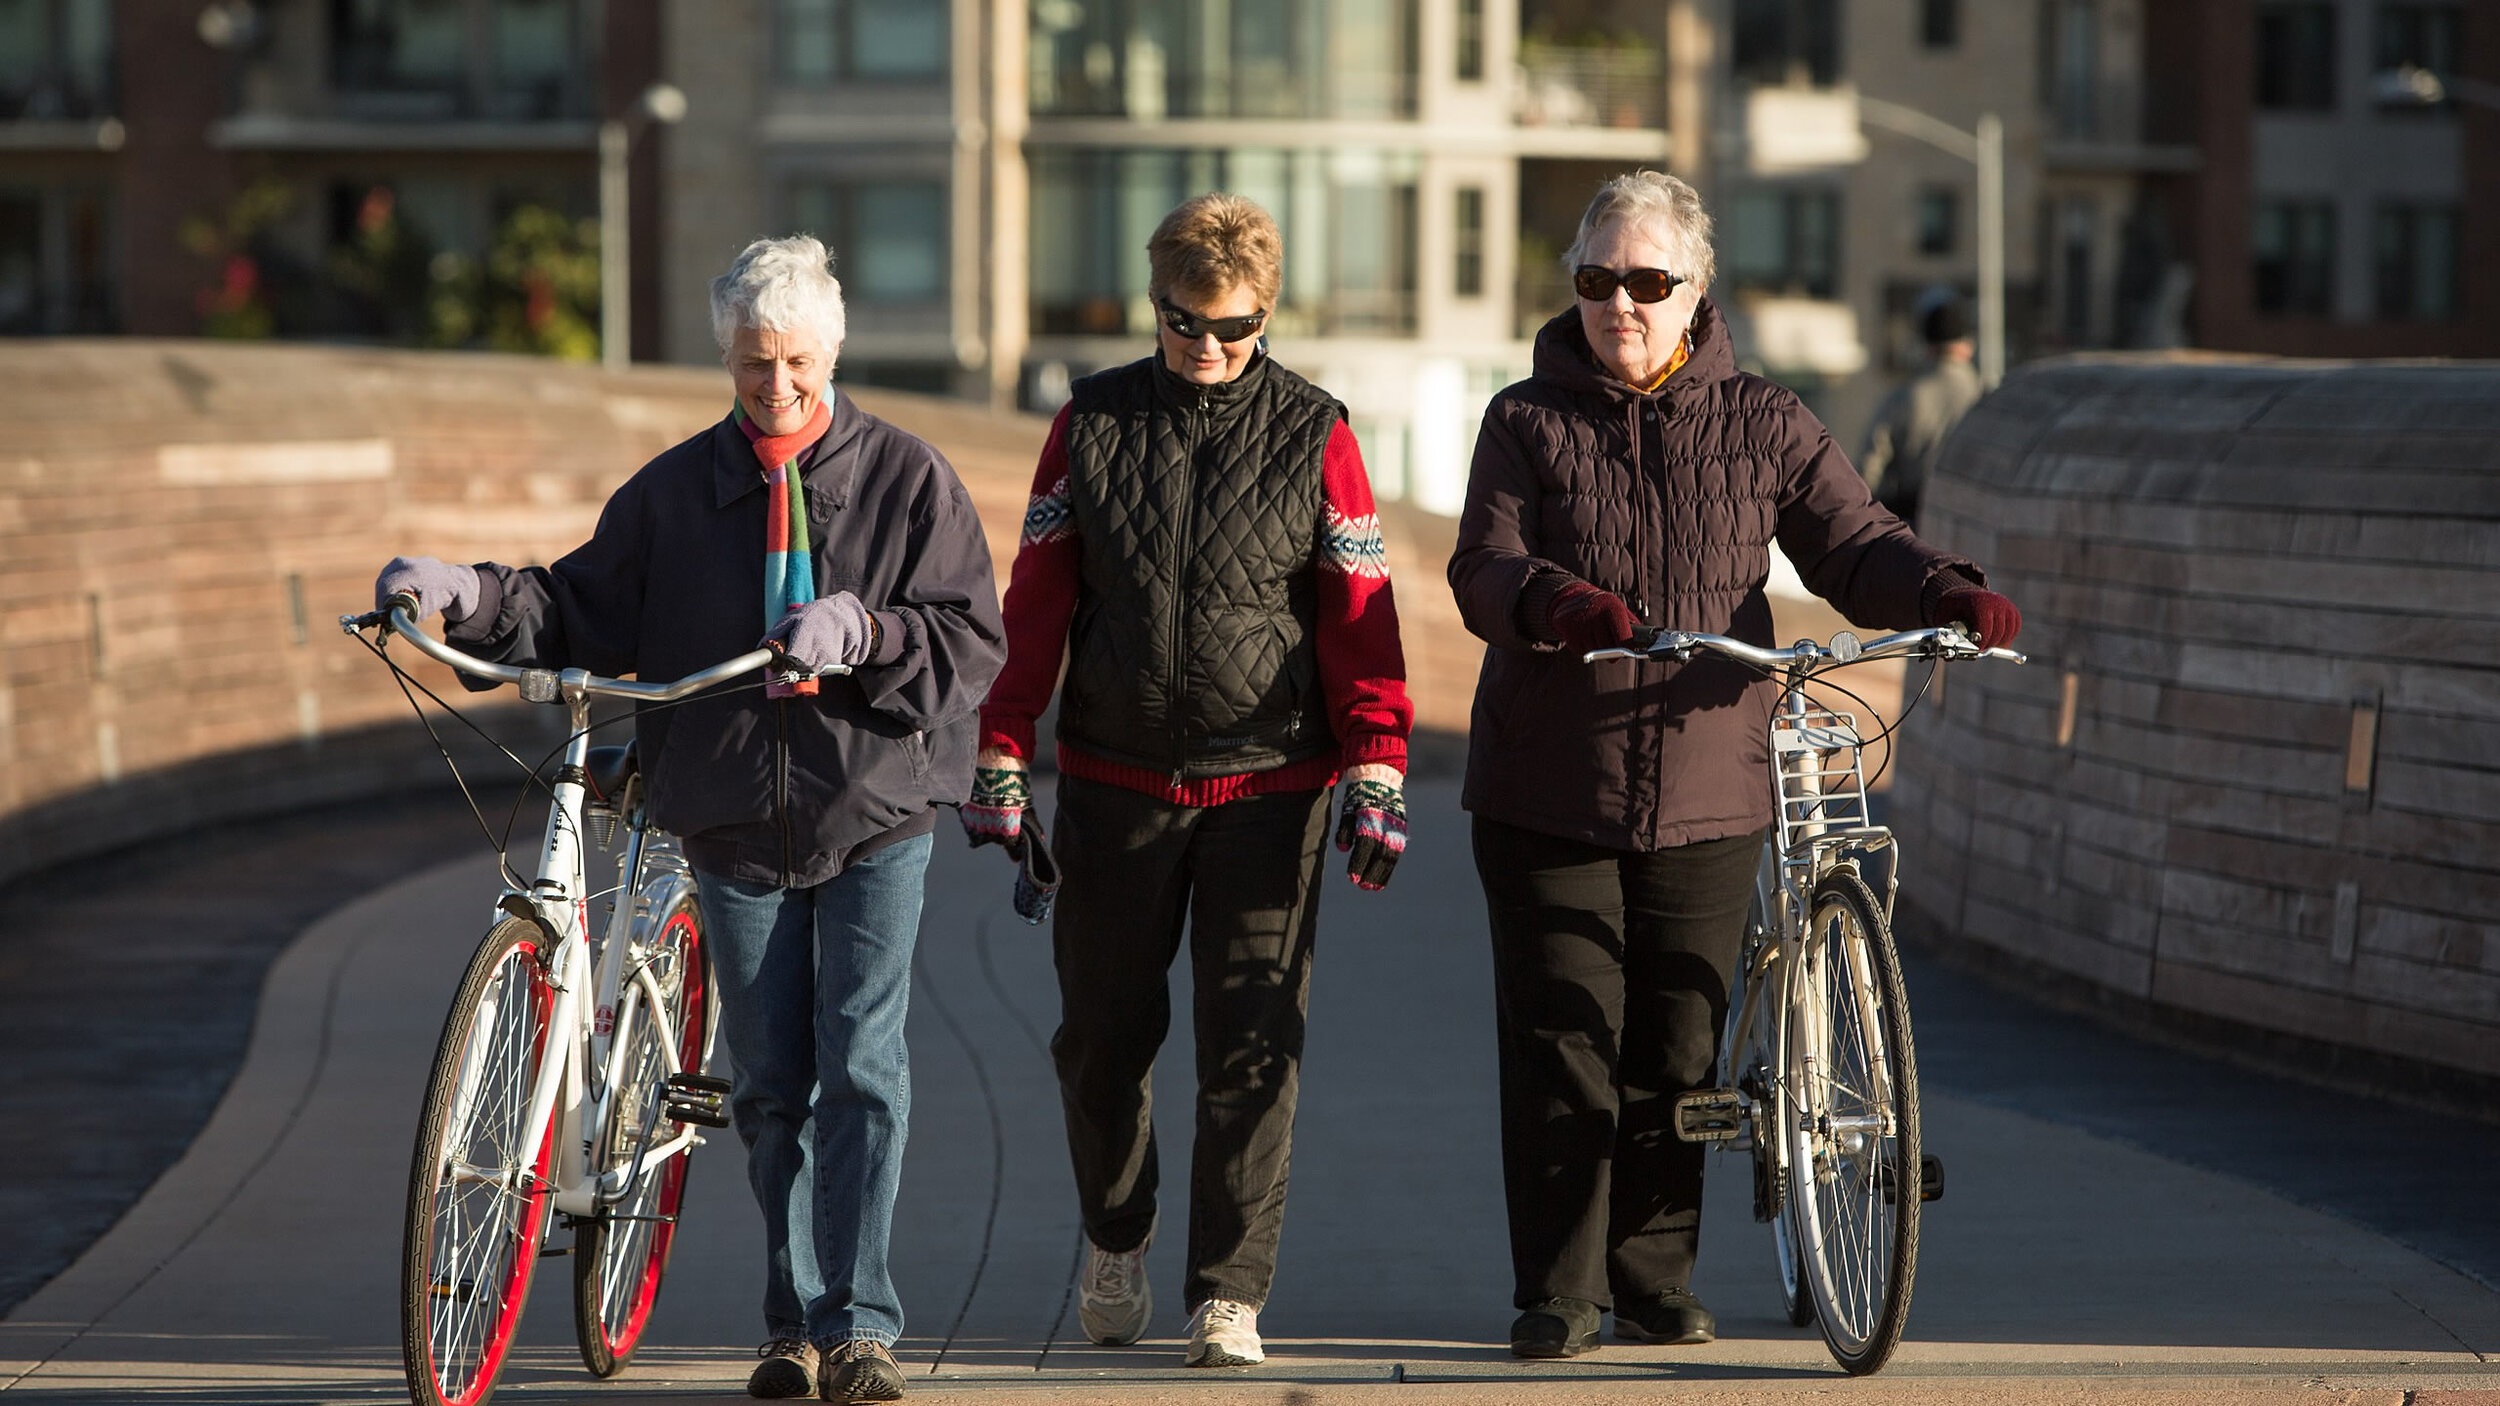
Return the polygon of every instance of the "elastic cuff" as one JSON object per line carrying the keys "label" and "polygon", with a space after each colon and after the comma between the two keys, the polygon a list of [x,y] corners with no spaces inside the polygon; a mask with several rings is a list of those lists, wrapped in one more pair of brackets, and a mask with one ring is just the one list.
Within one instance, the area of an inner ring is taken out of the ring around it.
{"label": "elastic cuff", "polygon": [[1402,773],[1406,770],[1409,750],[1407,737],[1389,733],[1363,733],[1347,739],[1341,753],[1340,766],[1348,768],[1368,764],[1382,764],[1394,766]]}
{"label": "elastic cuff", "polygon": [[1521,592],[1514,609],[1514,623],[1521,635],[1533,641],[1548,644],[1559,644],[1561,637],[1550,625],[1551,606],[1555,597],[1563,590],[1577,582],[1577,578],[1563,572],[1545,571],[1532,576]]}
{"label": "elastic cuff", "polygon": [[906,616],[899,612],[878,610],[869,613],[877,628],[877,639],[870,655],[865,662],[868,666],[889,666],[900,661],[907,650],[909,625]]}
{"label": "elastic cuff", "polygon": [[475,566],[479,588],[476,606],[457,623],[446,620],[444,630],[446,641],[456,637],[466,641],[482,641],[494,636],[494,627],[503,605],[504,591],[502,578],[497,572],[487,569],[493,563],[483,563]]}
{"label": "elastic cuff", "polygon": [[995,720],[983,717],[976,743],[976,752],[999,748],[1029,764],[1034,750],[1035,728],[1032,720]]}
{"label": "elastic cuff", "polygon": [[1920,599],[1921,617],[1930,627],[1935,623],[1937,606],[1945,596],[1955,591],[1985,589],[1984,585],[1973,579],[1956,566],[1947,565],[1933,572],[1923,585]]}

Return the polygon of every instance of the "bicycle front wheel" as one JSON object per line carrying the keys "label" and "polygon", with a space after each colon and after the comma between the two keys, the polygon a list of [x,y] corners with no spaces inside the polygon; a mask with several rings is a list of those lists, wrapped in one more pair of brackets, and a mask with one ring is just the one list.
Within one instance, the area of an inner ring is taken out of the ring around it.
{"label": "bicycle front wheel", "polygon": [[1896,948],[1879,906],[1854,874],[1844,871],[1826,876],[1813,891],[1793,1010],[1787,1136],[1794,1247],[1829,1349],[1843,1368],[1858,1376],[1879,1370],[1900,1342],[1911,1295],[1919,1237],[1920,1139],[1918,1091],[1911,1029]]}
{"label": "bicycle front wheel", "polygon": [[585,1364],[598,1377],[614,1376],[628,1364],[643,1337],[671,1251],[691,1162],[691,1148],[637,1168],[638,1155],[678,1136],[684,1126],[666,1117],[664,1080],[674,1071],[700,1072],[714,1008],[699,910],[688,892],[669,909],[655,930],[643,959],[621,996],[616,1034],[624,1055],[597,1161],[602,1178],[620,1171],[631,1177],[622,1191],[577,1225],[572,1255],[577,1339]]}
{"label": "bicycle front wheel", "polygon": [[492,929],[473,958],[458,989],[436,1054],[414,1152],[403,1251],[401,1317],[404,1357],[411,1393],[418,1406],[476,1406],[493,1391],[519,1324],[546,1219],[549,1195],[548,1168],[554,1142],[552,1111],[533,1155],[528,1153],[530,1096],[550,1046],[554,994],[545,965],[552,958],[536,925],[510,918]]}

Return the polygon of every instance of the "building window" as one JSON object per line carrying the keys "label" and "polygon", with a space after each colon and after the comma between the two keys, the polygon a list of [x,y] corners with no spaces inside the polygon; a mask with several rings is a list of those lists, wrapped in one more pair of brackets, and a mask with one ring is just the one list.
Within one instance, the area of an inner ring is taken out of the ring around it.
{"label": "building window", "polygon": [[1959,45],[1961,8],[1958,0],[1920,0],[1920,39],[1924,47],[1931,49],[1952,49]]}
{"label": "building window", "polygon": [[589,116],[592,87],[589,37],[593,31],[581,0],[331,0],[331,74],[349,115],[372,119],[545,121]]}
{"label": "building window", "polygon": [[0,120],[73,120],[101,117],[112,112],[112,0],[0,0]]}
{"label": "building window", "polygon": [[2098,214],[2093,201],[2079,198],[2065,201],[2060,212],[2058,273],[2060,297],[2059,331],[2068,345],[2086,345],[2092,340],[2092,318]]}
{"label": "building window", "polygon": [[2336,104],[2336,6],[2323,0],[2308,0],[2304,3],[2264,3],[2257,7],[2256,102],[2260,108],[2283,110],[2331,110]]}
{"label": "building window", "polygon": [[1485,76],[1485,25],[1484,0],[1458,0],[1457,7],[1455,45],[1455,77],[1462,82],[1481,82]]}
{"label": "building window", "polygon": [[2456,315],[2459,213],[2455,206],[2389,204],[2377,211],[2375,235],[2375,279],[2378,316],[2391,320],[2443,320]]}
{"label": "building window", "polygon": [[1827,188],[1771,188],[1741,191],[1730,205],[1729,236],[1720,246],[1728,260],[1730,274],[1738,288],[1823,299],[1837,296],[1839,208],[1839,192]]}
{"label": "building window", "polygon": [[109,245],[106,196],[99,188],[72,186],[0,187],[0,335],[24,335],[115,331],[106,258]]}
{"label": "building window", "polygon": [[[2385,74],[2416,68],[2445,80],[2455,76],[2461,41],[2460,11],[2452,4],[2382,3],[2375,17],[2374,73]],[[2427,104],[2413,98],[2393,105],[2400,111],[2444,110],[2448,103]]]}
{"label": "building window", "polygon": [[1760,84],[1830,86],[1839,80],[1840,62],[1838,0],[1734,0],[1731,43],[1732,65],[1736,77]]}
{"label": "building window", "polygon": [[1484,189],[1474,186],[1460,186],[1455,191],[1455,230],[1454,293],[1460,297],[1481,297],[1485,291],[1484,256]]}
{"label": "building window", "polygon": [[1419,158],[1411,152],[1353,148],[1109,149],[1038,147],[1031,156],[1031,325],[1042,335],[1150,336],[1155,326],[1144,246],[1154,227],[1173,206],[1192,195],[1218,189],[1242,194],[1271,212],[1285,235],[1283,288],[1268,327],[1279,336],[1409,333],[1415,324]]}
{"label": "building window", "polygon": [[948,69],[947,6],[934,0],[894,3],[890,0],[778,0],[778,60],[781,79],[796,85],[824,85],[847,81],[911,81],[943,77]]}
{"label": "building window", "polygon": [[950,241],[945,187],[937,182],[854,182],[800,181],[789,188],[789,208],[793,225],[827,244],[847,302],[867,306],[932,303],[943,298]]}
{"label": "building window", "polygon": [[2097,0],[2043,0],[2038,82],[2049,115],[2052,136],[2087,141],[2099,135],[2101,98],[2100,56],[2101,18]]}
{"label": "building window", "polygon": [[1931,187],[1918,194],[1916,206],[1916,247],[1919,254],[1932,257],[1950,255],[1955,251],[1958,222],[1958,193],[1950,187]]}
{"label": "building window", "polygon": [[2262,202],[2256,212],[2253,242],[2256,305],[2259,312],[2320,317],[2331,313],[2335,258],[2335,207],[2332,202],[2303,200]]}
{"label": "building window", "polygon": [[1030,105],[1035,116],[1122,116],[1141,121],[1186,118],[1393,119],[1414,116],[1420,24],[1418,0],[1159,0],[1155,3],[1080,3],[1076,0],[1034,0],[1028,51]]}

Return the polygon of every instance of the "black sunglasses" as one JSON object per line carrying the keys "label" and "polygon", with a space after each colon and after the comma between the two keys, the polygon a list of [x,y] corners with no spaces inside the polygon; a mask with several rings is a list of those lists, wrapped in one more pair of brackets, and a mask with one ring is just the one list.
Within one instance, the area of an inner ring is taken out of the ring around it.
{"label": "black sunglasses", "polygon": [[1686,280],[1663,269],[1639,268],[1628,270],[1619,275],[1612,270],[1596,265],[1581,265],[1574,270],[1573,286],[1581,299],[1600,302],[1609,300],[1620,285],[1636,303],[1653,304],[1662,301]]}
{"label": "black sunglasses", "polygon": [[1258,334],[1268,313],[1265,309],[1244,316],[1221,318],[1201,318],[1159,296],[1156,300],[1164,324],[1180,337],[1194,341],[1212,334],[1221,343],[1235,343]]}

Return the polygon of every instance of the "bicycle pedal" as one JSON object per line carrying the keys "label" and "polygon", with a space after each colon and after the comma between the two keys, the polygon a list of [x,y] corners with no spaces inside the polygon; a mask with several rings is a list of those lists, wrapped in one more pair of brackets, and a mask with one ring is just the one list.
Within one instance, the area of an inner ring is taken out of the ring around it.
{"label": "bicycle pedal", "polygon": [[730,1124],[727,1102],[731,1091],[730,1081],[724,1078],[690,1072],[669,1075],[665,1081],[665,1107],[667,1115],[674,1121],[716,1128],[727,1128]]}
{"label": "bicycle pedal", "polygon": [[1921,1158],[1920,1198],[1921,1202],[1934,1202],[1943,1199],[1945,1186],[1944,1169],[1940,1158],[1930,1155]]}
{"label": "bicycle pedal", "polygon": [[1744,1099],[1735,1089],[1691,1090],[1678,1096],[1674,1103],[1674,1124],[1676,1136],[1687,1143],[1732,1141],[1744,1132],[1746,1125]]}

